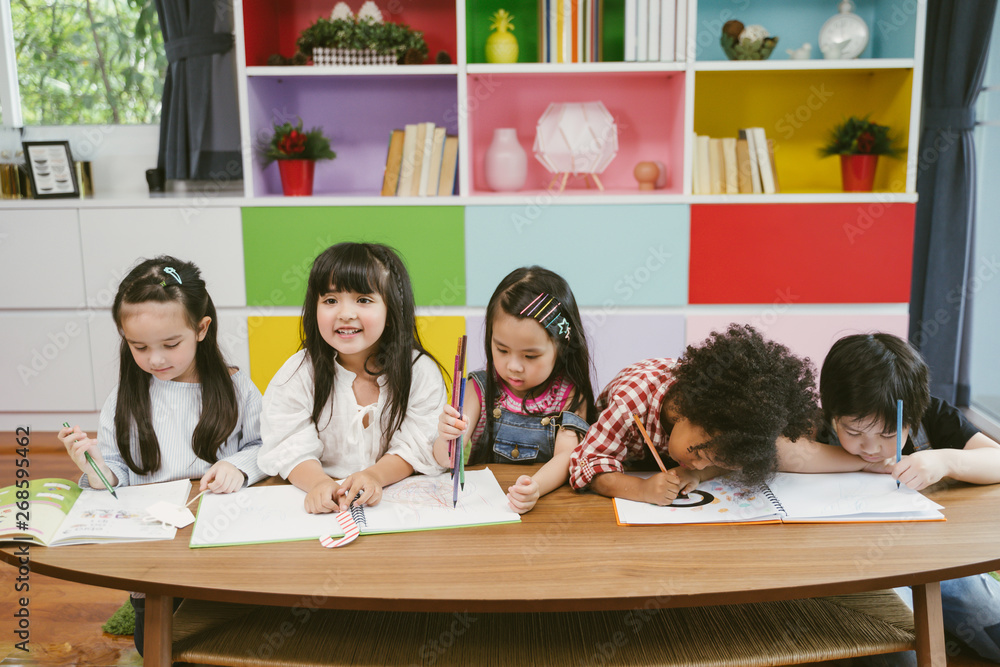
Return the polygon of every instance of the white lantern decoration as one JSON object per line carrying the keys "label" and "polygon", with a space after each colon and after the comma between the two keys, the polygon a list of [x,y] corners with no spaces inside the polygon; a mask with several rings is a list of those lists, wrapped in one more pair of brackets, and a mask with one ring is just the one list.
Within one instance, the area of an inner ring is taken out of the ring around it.
{"label": "white lantern decoration", "polygon": [[336,3],[331,14],[331,20],[351,20],[354,18],[351,9],[345,2],[341,1]]}
{"label": "white lantern decoration", "polygon": [[536,158],[550,173],[563,176],[560,191],[564,189],[569,175],[585,175],[591,177],[602,191],[604,187],[596,176],[604,171],[617,154],[618,148],[617,127],[613,117],[601,101],[578,103],[551,103],[538,121],[533,149]]}

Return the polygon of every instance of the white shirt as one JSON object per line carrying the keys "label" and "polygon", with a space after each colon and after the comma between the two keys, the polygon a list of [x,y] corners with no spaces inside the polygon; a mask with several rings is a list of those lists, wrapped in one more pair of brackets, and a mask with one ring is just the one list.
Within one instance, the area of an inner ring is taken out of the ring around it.
{"label": "white shirt", "polygon": [[[437,423],[445,404],[446,390],[440,368],[429,356],[423,355],[413,363],[408,407],[400,428],[387,437],[382,433],[381,419],[387,399],[384,376],[378,376],[379,397],[373,405],[359,406],[352,388],[356,375],[335,362],[334,391],[319,419],[320,431],[311,419],[315,390],[312,366],[303,349],[288,359],[271,380],[264,394],[261,421],[263,444],[259,452],[258,464],[265,473],[286,478],[297,465],[307,460],[319,460],[326,474],[339,479],[368,468],[387,454],[397,454],[421,474],[436,474],[444,471],[433,458],[433,443],[437,436]],[[368,426],[363,426],[366,415]]]}
{"label": "white shirt", "polygon": [[[202,399],[200,383],[165,381],[152,377],[149,387],[152,423],[160,447],[160,469],[140,476],[129,469],[119,451],[115,432],[114,419],[118,390],[116,386],[101,410],[98,437],[98,443],[105,462],[119,480],[117,486],[200,478],[212,465],[196,456],[192,448],[192,437],[201,415]],[[243,371],[238,371],[230,377],[235,385],[238,408],[238,420],[235,428],[217,453],[218,459],[231,463],[247,475],[247,484],[252,484],[265,477],[257,465],[257,452],[261,442],[259,425],[261,406],[261,393]],[[139,462],[139,451],[136,434],[137,430],[133,424],[130,450],[134,461]],[[91,485],[86,474],[81,479],[79,486],[90,489]]]}

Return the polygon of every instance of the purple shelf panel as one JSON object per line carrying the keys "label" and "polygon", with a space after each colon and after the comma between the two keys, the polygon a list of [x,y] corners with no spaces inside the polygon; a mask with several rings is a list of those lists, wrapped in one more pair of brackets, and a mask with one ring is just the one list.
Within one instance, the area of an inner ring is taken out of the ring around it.
{"label": "purple shelf panel", "polygon": [[248,80],[249,120],[255,149],[252,170],[255,196],[281,194],[280,178],[275,163],[263,168],[257,145],[270,136],[272,122],[302,118],[305,129],[319,126],[330,139],[337,158],[331,161],[320,161],[316,164],[314,195],[359,194],[380,194],[390,133],[395,128],[403,128],[407,123],[430,122],[446,128],[449,134],[458,134],[457,78],[449,75],[431,75],[413,76],[380,75],[372,76],[317,77],[255,77]]}

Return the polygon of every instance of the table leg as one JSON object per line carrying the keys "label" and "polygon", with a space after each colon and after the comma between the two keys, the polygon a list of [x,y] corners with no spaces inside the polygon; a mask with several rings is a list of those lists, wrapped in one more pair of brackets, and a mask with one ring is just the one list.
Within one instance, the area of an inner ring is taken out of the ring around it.
{"label": "table leg", "polygon": [[149,667],[169,667],[172,663],[172,634],[173,598],[169,596],[146,594],[145,609],[144,666]]}
{"label": "table leg", "polygon": [[945,667],[947,658],[944,634],[940,585],[939,581],[923,585],[915,585],[911,587],[913,596],[917,662],[920,667]]}

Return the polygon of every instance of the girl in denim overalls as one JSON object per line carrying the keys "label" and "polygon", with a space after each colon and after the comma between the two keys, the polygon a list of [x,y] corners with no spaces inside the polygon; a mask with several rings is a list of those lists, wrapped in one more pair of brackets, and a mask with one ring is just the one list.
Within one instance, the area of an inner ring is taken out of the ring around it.
{"label": "girl in denim overalls", "polygon": [[434,445],[435,459],[442,465],[449,466],[448,442],[466,434],[469,424],[473,424],[469,464],[496,463],[544,464],[531,476],[522,474],[508,490],[509,505],[520,514],[529,511],[540,497],[567,482],[569,456],[596,415],[590,376],[590,358],[575,299],[566,281],[545,268],[535,266],[513,270],[497,287],[487,307],[485,341],[487,369],[471,373],[464,400],[465,414],[461,416],[448,404],[439,418],[439,435]]}

